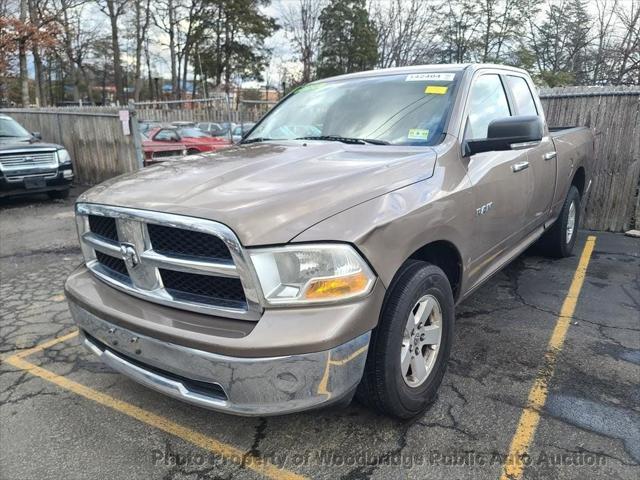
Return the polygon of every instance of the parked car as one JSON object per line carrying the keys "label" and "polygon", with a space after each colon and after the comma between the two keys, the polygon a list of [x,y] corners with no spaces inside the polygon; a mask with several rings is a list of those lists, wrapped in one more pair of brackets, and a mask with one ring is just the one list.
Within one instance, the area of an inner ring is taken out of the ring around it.
{"label": "parked car", "polygon": [[42,142],[40,133],[30,133],[11,117],[0,113],[0,197],[37,193],[47,193],[50,198],[67,198],[71,187],[74,176],[72,161],[68,151],[61,145]]}
{"label": "parked car", "polygon": [[211,136],[218,137],[222,137],[226,136],[229,137],[230,131],[234,129],[236,125],[235,123],[225,122],[216,123],[214,122],[203,122],[197,124],[197,129],[198,128]]}
{"label": "parked car", "polygon": [[217,134],[223,130],[222,126],[218,123],[212,122],[201,122],[196,124],[196,127],[206,133],[212,136],[217,136]]}
{"label": "parked car", "polygon": [[177,127],[183,128],[190,127],[196,127],[196,123],[192,121],[175,121],[170,123],[172,124],[170,125]]}
{"label": "parked car", "polygon": [[[454,341],[454,307],[537,240],[552,258],[571,255],[576,239],[582,199],[590,186],[587,168],[593,155],[593,136],[587,128],[549,129],[533,81],[524,70],[503,66],[470,64],[407,67],[359,73],[321,80],[299,89],[274,108],[237,147],[217,154],[215,161],[198,158],[175,164],[163,171],[142,170],[87,191],[77,202],[79,234],[86,262],[69,276],[65,289],[72,313],[85,339],[85,344],[111,367],[156,390],[197,405],[240,415],[283,414],[350,400],[353,395],[382,412],[403,419],[420,414],[436,397]],[[298,137],[298,131],[321,133]]]}
{"label": "parked car", "polygon": [[232,131],[232,141],[235,143],[239,142],[245,134],[251,130],[256,123],[250,122],[252,123],[243,123],[235,126]]}
{"label": "parked car", "polygon": [[143,142],[143,148],[147,145],[161,145],[177,147],[179,146],[185,150],[188,155],[218,150],[229,147],[231,143],[228,139],[212,137],[194,127],[179,128],[171,127],[160,127],[162,128],[151,129],[147,134],[148,142]]}
{"label": "parked car", "polygon": [[145,134],[150,130],[154,128],[159,128],[161,125],[161,123],[153,120],[139,120],[138,124],[140,132],[143,134]]}
{"label": "parked car", "polygon": [[180,158],[187,155],[187,150],[185,144],[182,142],[169,142],[162,140],[157,141],[150,138],[146,134],[141,132],[143,153],[144,157],[144,165],[147,166],[160,162]]}

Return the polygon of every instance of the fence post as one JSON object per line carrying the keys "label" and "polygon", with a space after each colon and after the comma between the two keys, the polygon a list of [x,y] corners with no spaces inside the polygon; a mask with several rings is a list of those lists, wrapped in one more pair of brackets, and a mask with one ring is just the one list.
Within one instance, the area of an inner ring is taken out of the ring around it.
{"label": "fence post", "polygon": [[231,113],[231,108],[229,96],[229,93],[226,93],[225,96],[227,112],[228,126],[229,124],[228,134],[229,140],[232,144],[233,142],[233,134],[231,124],[232,124]]}
{"label": "fence post", "polygon": [[63,138],[62,125],[60,121],[60,117],[59,113],[56,113],[56,121],[58,129],[59,141],[58,143],[62,145],[63,143]]}
{"label": "fence post", "polygon": [[132,135],[137,163],[139,169],[143,168],[144,164],[144,157],[141,142],[141,138],[139,126],[138,121],[136,114],[135,105],[133,99],[129,99],[128,105],[131,134]]}

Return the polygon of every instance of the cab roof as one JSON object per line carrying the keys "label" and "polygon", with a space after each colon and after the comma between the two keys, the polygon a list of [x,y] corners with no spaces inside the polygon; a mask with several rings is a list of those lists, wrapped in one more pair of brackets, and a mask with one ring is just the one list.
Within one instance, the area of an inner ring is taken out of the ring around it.
{"label": "cab roof", "polygon": [[465,70],[475,71],[481,69],[496,69],[527,74],[526,71],[518,68],[505,65],[482,63],[464,63],[462,64],[428,64],[389,68],[364,71],[335,76],[319,80],[321,82],[342,79],[362,78],[398,74],[406,74],[422,72],[451,72],[456,73]]}

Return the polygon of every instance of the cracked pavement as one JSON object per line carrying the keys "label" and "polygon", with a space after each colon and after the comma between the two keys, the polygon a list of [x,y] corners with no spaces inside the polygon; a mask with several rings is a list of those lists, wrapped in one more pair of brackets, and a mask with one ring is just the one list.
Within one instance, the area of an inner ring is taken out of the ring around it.
{"label": "cracked pavement", "polygon": [[[400,478],[497,479],[528,393],[542,363],[544,353],[575,269],[587,233],[581,232],[574,257],[551,261],[527,251],[457,308],[456,345],[436,403],[420,418],[404,423],[377,415],[358,404],[280,417],[244,418],[220,414],[178,402],[147,389],[110,370],[80,346],[77,337],[30,356],[29,361],[93,389],[162,416],[246,452],[240,463],[255,455],[309,478],[380,479]],[[549,386],[549,394],[530,452],[532,463],[525,468],[526,479],[639,478],[640,470],[640,240],[609,233],[596,233],[597,241],[574,317]],[[259,478],[257,473],[176,437],[53,385],[3,362],[0,366],[0,479],[60,479],[224,479]],[[42,196],[0,201],[0,358],[74,330],[62,292],[64,278],[81,260],[73,219],[73,199],[53,202]]]}

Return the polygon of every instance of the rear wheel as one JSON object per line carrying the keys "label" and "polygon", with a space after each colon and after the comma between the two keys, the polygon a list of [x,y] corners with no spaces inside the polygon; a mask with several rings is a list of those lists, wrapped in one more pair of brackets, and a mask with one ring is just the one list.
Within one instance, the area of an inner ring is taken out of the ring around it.
{"label": "rear wheel", "polygon": [[562,209],[558,218],[551,228],[540,238],[539,245],[543,254],[556,258],[561,258],[570,256],[573,250],[576,240],[580,216],[580,194],[577,188],[572,185],[569,190]]}
{"label": "rear wheel", "polygon": [[200,151],[196,149],[192,148],[190,149],[188,149],[187,152],[188,155],[195,155],[200,153]]}
{"label": "rear wheel", "polygon": [[421,413],[434,401],[445,371],[453,339],[454,321],[454,303],[452,291],[446,275],[440,268],[425,262],[411,260],[405,265],[390,288],[378,326],[373,333],[363,378],[356,395],[359,400],[383,413],[404,419],[413,417]]}

